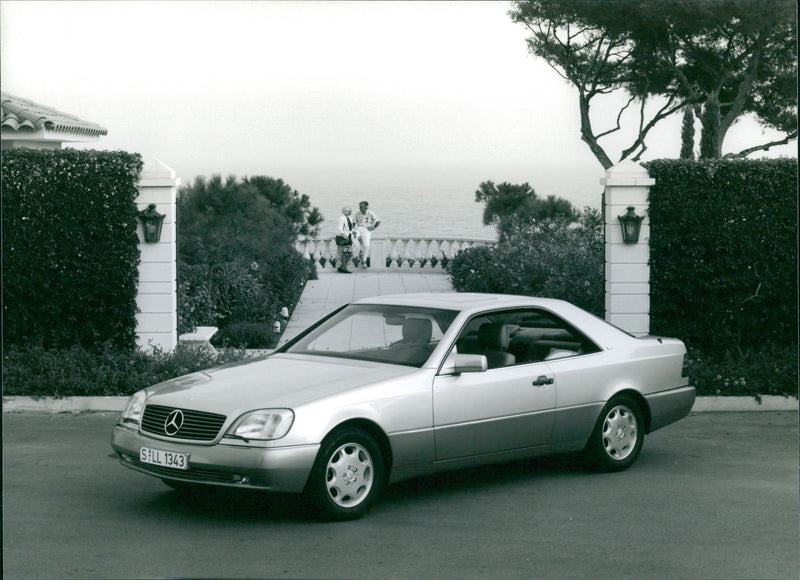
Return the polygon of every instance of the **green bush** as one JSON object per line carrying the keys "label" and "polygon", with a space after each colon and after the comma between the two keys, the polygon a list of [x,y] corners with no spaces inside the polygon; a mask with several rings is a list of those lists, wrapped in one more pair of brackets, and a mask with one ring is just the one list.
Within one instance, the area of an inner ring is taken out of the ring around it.
{"label": "green bush", "polygon": [[604,306],[604,248],[598,212],[587,208],[582,215],[580,225],[557,220],[526,228],[514,228],[495,246],[475,247],[459,252],[447,267],[454,289],[461,292],[481,292],[524,295],[556,298],[568,301],[602,317]]}
{"label": "green bush", "polygon": [[106,396],[129,395],[140,389],[163,381],[218,365],[243,359],[247,356],[244,350],[224,349],[215,356],[207,352],[181,347],[170,353],[156,349],[151,355],[133,350],[121,350],[109,342],[90,350],[77,345],[64,349],[45,348],[38,345],[21,346],[13,345],[3,348],[3,396]]}
{"label": "green bush", "polygon": [[136,197],[142,162],[139,155],[117,152],[72,150],[37,150],[23,149],[2,150],[0,169],[0,185],[2,189],[3,305],[3,337],[5,345],[35,342],[47,347],[80,344],[87,347],[110,340],[120,348],[133,348],[135,344],[135,320],[139,262]]}

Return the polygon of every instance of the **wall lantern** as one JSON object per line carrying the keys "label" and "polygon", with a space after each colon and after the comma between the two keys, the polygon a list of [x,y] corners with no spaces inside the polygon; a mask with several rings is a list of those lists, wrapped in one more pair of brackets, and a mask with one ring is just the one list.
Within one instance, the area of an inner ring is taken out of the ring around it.
{"label": "wall lantern", "polygon": [[149,204],[148,208],[139,212],[138,214],[143,226],[144,236],[145,243],[156,243],[160,241],[163,222],[165,215],[161,214],[156,211],[156,204]]}
{"label": "wall lantern", "polygon": [[626,215],[618,216],[621,226],[623,241],[624,244],[637,244],[640,236],[641,224],[644,219],[644,216],[637,216],[634,211],[634,206],[628,206]]}

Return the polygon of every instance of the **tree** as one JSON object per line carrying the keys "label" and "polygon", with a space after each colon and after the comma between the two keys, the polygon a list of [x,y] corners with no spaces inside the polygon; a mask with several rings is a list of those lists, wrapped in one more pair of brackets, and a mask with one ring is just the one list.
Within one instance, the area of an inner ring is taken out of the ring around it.
{"label": "tree", "polygon": [[[517,0],[509,16],[533,32],[528,41],[530,52],[545,59],[560,75],[578,88],[582,138],[605,168],[612,164],[609,154],[599,143],[602,138],[620,130],[622,116],[633,103],[638,103],[638,125],[635,137],[618,159],[638,159],[646,149],[645,138],[654,125],[689,103],[702,124],[707,156],[720,157],[728,129],[743,115],[751,113],[761,124],[787,133],[783,139],[756,145],[735,154],[741,157],[797,138],[796,44],[797,32],[794,2],[790,0],[616,0],[610,3],[585,0]],[[618,111],[616,126],[601,132],[593,129],[590,107],[594,98],[614,93],[624,94],[628,100]]]}
{"label": "tree", "polygon": [[299,235],[314,236],[319,233],[319,226],[324,219],[318,208],[311,206],[309,197],[305,194],[301,195],[282,180],[264,176],[254,176],[243,179],[244,187],[251,187],[260,195],[268,200],[272,208],[290,221],[295,237]]}
{"label": "tree", "polygon": [[506,182],[495,185],[491,180],[480,184],[479,188],[475,193],[475,201],[484,204],[483,225],[494,225],[500,239],[504,239],[512,232],[522,227],[527,228],[532,224],[538,224],[550,220],[573,222],[578,219],[578,213],[568,200],[551,195],[544,199],[538,197],[532,187],[527,183],[514,185]]}
{"label": "tree", "polygon": [[248,265],[252,262],[262,263],[278,250],[290,245],[293,239],[294,228],[280,213],[273,208],[267,199],[252,188],[242,186],[233,175],[223,180],[218,174],[207,180],[200,176],[189,186],[180,189],[178,200],[178,242],[181,261],[191,265],[200,264],[211,265],[232,262]]}
{"label": "tree", "polygon": [[684,109],[684,116],[682,126],[680,159],[694,159],[694,138],[695,134],[694,123],[695,119],[693,109],[689,104]]}
{"label": "tree", "polygon": [[[629,158],[637,161],[646,149],[646,137],[657,123],[680,109],[684,101],[674,89],[670,89],[670,78],[663,78],[663,67],[653,69],[657,74],[648,75],[646,69],[634,65],[643,61],[633,59],[637,46],[626,23],[636,12],[636,3],[631,0],[621,0],[617,2],[603,2],[547,0],[517,0],[509,13],[512,19],[528,28],[532,34],[527,41],[530,53],[542,58],[563,78],[577,88],[581,130],[581,137],[604,168],[608,168],[616,164],[601,143],[601,139],[621,130],[623,114],[637,101],[638,129],[634,138],[620,153],[618,161]],[[595,129],[591,112],[592,105],[598,98],[616,93],[626,95],[627,100],[616,112],[616,125],[605,130]],[[649,97],[654,94],[667,94],[666,98],[652,107],[648,107]]]}
{"label": "tree", "polygon": [[721,123],[720,107],[716,98],[712,98],[706,101],[701,119],[703,127],[700,148],[700,159],[706,159],[717,158],[721,157],[720,127]]}
{"label": "tree", "polygon": [[785,133],[785,137],[777,141],[754,145],[733,156],[743,156],[797,139],[797,26],[795,1],[789,0],[645,0],[640,6],[649,13],[646,26],[638,30],[636,40],[642,47],[658,53],[677,81],[677,88],[693,107],[703,126],[701,141],[705,145],[704,158],[721,158],[726,133],[741,116],[751,114],[763,125]]}

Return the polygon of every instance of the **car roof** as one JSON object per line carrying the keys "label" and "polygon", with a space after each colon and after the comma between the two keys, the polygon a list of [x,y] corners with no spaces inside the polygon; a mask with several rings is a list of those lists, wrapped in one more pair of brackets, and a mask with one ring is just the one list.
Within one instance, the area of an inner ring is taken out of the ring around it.
{"label": "car roof", "polygon": [[522,307],[538,307],[552,312],[565,319],[598,343],[608,347],[621,342],[626,342],[632,339],[630,335],[600,318],[566,301],[556,299],[502,294],[444,292],[440,293],[413,293],[377,296],[358,300],[353,304],[376,304],[424,307],[455,311],[470,316],[486,311]]}
{"label": "car roof", "polygon": [[357,304],[383,304],[405,306],[414,306],[463,311],[490,309],[518,306],[533,306],[550,307],[569,304],[561,300],[512,295],[477,293],[440,292],[436,293],[410,293],[378,296],[366,298],[353,302]]}

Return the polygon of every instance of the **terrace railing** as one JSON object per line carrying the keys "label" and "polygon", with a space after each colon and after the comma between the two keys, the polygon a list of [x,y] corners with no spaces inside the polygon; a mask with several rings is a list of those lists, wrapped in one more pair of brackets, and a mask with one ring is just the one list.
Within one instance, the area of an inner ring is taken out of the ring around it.
{"label": "terrace railing", "polygon": [[[410,238],[390,237],[372,237],[368,265],[371,270],[404,269],[444,269],[456,254],[461,250],[477,246],[495,245],[496,241],[491,239],[465,238],[414,237]],[[337,268],[340,264],[340,255],[334,237],[320,239],[312,238],[299,239],[296,244],[297,250],[307,259],[315,261],[318,268],[327,269]],[[358,259],[354,257],[355,266],[359,266]]]}

